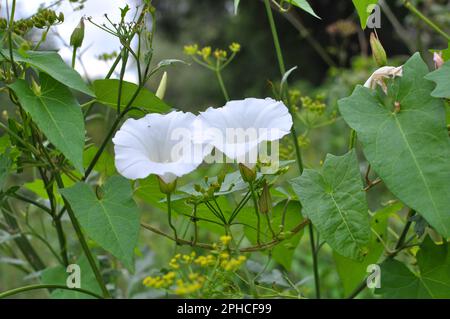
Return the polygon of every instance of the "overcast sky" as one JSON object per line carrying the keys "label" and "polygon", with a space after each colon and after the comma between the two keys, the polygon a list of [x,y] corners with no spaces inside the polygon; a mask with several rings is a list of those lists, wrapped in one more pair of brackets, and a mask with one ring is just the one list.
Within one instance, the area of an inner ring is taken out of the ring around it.
{"label": "overcast sky", "polygon": [[[99,24],[106,22],[103,14],[107,13],[109,18],[114,22],[120,20],[120,12],[119,7],[124,7],[127,3],[133,11],[128,15],[133,16],[137,1],[129,0],[89,0],[84,4],[84,8],[79,11],[73,11],[74,5],[66,0],[58,7],[54,7],[57,13],[61,11],[64,13],[65,19],[64,23],[55,27],[64,40],[69,43],[71,33],[83,16],[92,17],[95,22]],[[90,78],[93,78],[105,76],[109,69],[111,62],[107,63],[98,60],[97,56],[103,53],[110,53],[113,51],[119,51],[120,45],[118,39],[86,21],[85,26],[85,37],[81,51],[83,51],[83,62],[86,68]],[[47,6],[55,2],[55,0],[17,0],[16,19],[28,17],[37,11],[41,3]],[[67,63],[70,63],[72,54],[70,49],[65,47],[51,32],[50,37],[58,48],[60,54]],[[134,65],[130,65],[130,71],[126,74],[125,79],[129,81],[136,81],[137,76],[135,72]],[[1,11],[2,17],[6,15],[6,0],[1,0]],[[81,66],[77,63],[76,68],[79,73],[85,75]],[[9,0],[9,5],[11,5],[11,0]]]}

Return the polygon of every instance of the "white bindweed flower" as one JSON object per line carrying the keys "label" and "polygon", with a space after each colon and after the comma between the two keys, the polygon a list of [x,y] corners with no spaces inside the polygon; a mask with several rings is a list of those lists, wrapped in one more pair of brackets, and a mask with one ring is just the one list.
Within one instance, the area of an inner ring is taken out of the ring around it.
{"label": "white bindweed flower", "polygon": [[258,145],[264,141],[275,141],[280,139],[284,136],[289,133],[293,123],[292,118],[287,108],[282,102],[274,100],[270,98],[263,99],[251,98],[227,102],[225,106],[217,109],[210,107],[205,111],[200,113],[199,117],[205,127],[203,131],[210,144],[223,153],[229,158],[245,164],[250,167],[255,164],[258,150]]}
{"label": "white bindweed flower", "polygon": [[376,70],[368,79],[365,83],[364,86],[372,89],[375,89],[377,85],[380,85],[385,93],[387,92],[387,87],[385,81],[385,79],[390,78],[394,78],[398,76],[402,76],[402,66],[397,67],[389,66],[385,66]]}
{"label": "white bindweed flower", "polygon": [[194,114],[174,111],[167,114],[149,114],[139,120],[131,119],[126,120],[113,139],[115,155],[115,164],[119,173],[125,177],[131,179],[144,178],[151,174],[156,174],[166,183],[172,183],[176,178],[195,170],[202,161],[208,149],[199,144],[194,144],[193,139],[198,122]]}

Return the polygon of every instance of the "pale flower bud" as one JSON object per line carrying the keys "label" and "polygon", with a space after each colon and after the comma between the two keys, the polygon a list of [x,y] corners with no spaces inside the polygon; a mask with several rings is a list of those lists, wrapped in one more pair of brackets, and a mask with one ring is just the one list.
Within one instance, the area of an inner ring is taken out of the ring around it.
{"label": "pale flower bud", "polygon": [[377,37],[374,33],[371,33],[370,38],[370,45],[372,50],[372,54],[374,59],[378,67],[385,66],[387,63],[387,58],[386,53],[381,43]]}
{"label": "pale flower bud", "polygon": [[167,72],[164,72],[157,90],[156,92],[156,96],[160,99],[164,99],[165,94],[167,85]]}
{"label": "pale flower bud", "polygon": [[441,67],[444,63],[444,61],[442,57],[442,52],[434,52],[433,55],[433,60],[435,64],[435,68],[437,69]]}
{"label": "pale flower bud", "polygon": [[84,37],[84,23],[83,18],[81,18],[79,23],[72,33],[70,40],[70,45],[75,48],[77,48],[81,47]]}

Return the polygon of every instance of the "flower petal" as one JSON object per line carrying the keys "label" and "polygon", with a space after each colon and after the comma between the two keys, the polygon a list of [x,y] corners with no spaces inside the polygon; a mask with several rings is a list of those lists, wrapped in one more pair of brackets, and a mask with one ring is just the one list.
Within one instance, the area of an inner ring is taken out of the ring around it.
{"label": "flower petal", "polygon": [[202,145],[193,145],[192,136],[196,129],[194,124],[196,117],[191,113],[187,113],[174,111],[165,115],[157,114],[149,114],[142,118],[137,120],[133,119],[128,119],[116,134],[113,139],[115,154],[115,162],[118,172],[129,179],[133,179],[144,178],[151,174],[155,174],[159,176],[166,182],[171,182],[177,178],[194,170],[202,161],[206,153],[207,148]]}
{"label": "flower petal", "polygon": [[227,156],[232,159],[237,159],[253,151],[262,141],[274,141],[279,139],[288,134],[293,124],[291,116],[287,108],[282,102],[268,98],[264,99],[250,98],[242,100],[230,101],[222,108],[217,109],[210,107],[205,111],[200,113],[199,117],[203,122],[206,128],[205,136],[209,138],[210,143]]}

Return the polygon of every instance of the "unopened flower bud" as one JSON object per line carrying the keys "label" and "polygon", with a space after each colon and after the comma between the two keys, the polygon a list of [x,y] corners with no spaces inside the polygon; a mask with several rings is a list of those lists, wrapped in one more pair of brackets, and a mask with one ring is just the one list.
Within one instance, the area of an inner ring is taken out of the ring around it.
{"label": "unopened flower bud", "polygon": [[75,48],[77,48],[81,47],[84,37],[84,28],[85,30],[83,18],[81,18],[79,23],[72,33],[70,40],[70,45]]}
{"label": "unopened flower bud", "polygon": [[252,169],[248,168],[248,167],[241,163],[239,163],[239,169],[242,177],[244,181],[249,183],[254,181],[256,178],[256,172]]}
{"label": "unopened flower bud", "polygon": [[167,72],[164,72],[157,90],[156,92],[156,96],[160,99],[164,99],[165,94],[167,85]]}
{"label": "unopened flower bud", "polygon": [[444,63],[444,59],[442,57],[442,52],[434,52],[433,55],[433,60],[435,64],[435,68],[437,69],[441,67]]}
{"label": "unopened flower bud", "polygon": [[387,58],[386,53],[381,43],[377,37],[374,33],[371,33],[370,38],[370,44],[372,51],[372,55],[378,67],[385,66],[387,63]]}
{"label": "unopened flower bud", "polygon": [[264,182],[263,189],[259,199],[259,205],[260,211],[262,214],[266,214],[269,213],[272,207],[272,201],[268,184],[266,183],[268,182]]}
{"label": "unopened flower bud", "polygon": [[41,94],[41,86],[37,83],[33,77],[31,79],[31,86],[32,90],[36,96],[40,96]]}
{"label": "unopened flower bud", "polygon": [[166,183],[161,177],[158,177],[160,190],[163,194],[171,194],[176,188],[177,180],[174,180],[174,181],[170,183]]}

